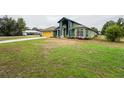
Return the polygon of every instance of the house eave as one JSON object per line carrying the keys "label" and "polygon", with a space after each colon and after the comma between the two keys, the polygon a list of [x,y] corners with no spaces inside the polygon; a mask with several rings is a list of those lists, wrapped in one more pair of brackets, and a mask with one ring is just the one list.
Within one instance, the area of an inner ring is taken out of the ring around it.
{"label": "house eave", "polygon": [[72,29],[80,28],[84,28],[89,29],[89,30],[94,32],[97,33],[96,31],[88,27],[84,26],[80,27],[75,27]]}

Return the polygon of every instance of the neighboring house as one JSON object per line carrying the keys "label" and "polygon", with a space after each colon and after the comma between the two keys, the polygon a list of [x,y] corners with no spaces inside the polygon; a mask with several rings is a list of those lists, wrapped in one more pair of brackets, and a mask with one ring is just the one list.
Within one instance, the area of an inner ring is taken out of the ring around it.
{"label": "neighboring house", "polygon": [[55,36],[58,37],[62,38],[66,37],[71,38],[92,38],[97,35],[97,32],[90,28],[83,25],[79,23],[64,17],[62,19],[58,21],[59,25],[58,29],[57,27],[56,29]]}
{"label": "neighboring house", "polygon": [[45,37],[55,37],[54,34],[55,32],[56,34],[55,29],[57,28],[53,26],[42,30],[41,33],[42,36]]}
{"label": "neighboring house", "polygon": [[39,31],[31,30],[25,30],[27,31],[23,31],[22,34],[26,36],[27,35],[40,35],[40,32]]}

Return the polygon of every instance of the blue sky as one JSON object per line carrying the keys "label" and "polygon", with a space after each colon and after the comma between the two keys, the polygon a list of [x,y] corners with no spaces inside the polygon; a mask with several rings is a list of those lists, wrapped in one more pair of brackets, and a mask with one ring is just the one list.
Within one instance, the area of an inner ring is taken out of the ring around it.
{"label": "blue sky", "polygon": [[[120,17],[124,18],[124,16],[122,15],[8,15],[15,19],[19,18],[20,17],[24,18],[24,19],[26,22],[27,26],[31,28],[33,27],[37,27],[42,29],[50,26],[58,26],[58,25],[57,21],[61,19],[62,17],[66,17],[78,22],[89,27],[96,27],[100,30],[105,22],[109,20],[111,20],[118,21],[116,20]],[[2,16],[2,15],[0,16],[1,18]]]}

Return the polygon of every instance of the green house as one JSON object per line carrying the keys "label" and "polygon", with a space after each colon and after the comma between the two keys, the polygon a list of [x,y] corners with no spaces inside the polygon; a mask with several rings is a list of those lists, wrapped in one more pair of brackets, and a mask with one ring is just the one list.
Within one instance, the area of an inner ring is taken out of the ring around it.
{"label": "green house", "polygon": [[59,25],[59,26],[60,27],[56,28],[56,32],[54,33],[56,33],[56,37],[65,38],[65,37],[70,38],[82,38],[83,39],[88,38],[92,38],[97,35],[97,32],[92,29],[81,24],[70,19],[63,17],[62,19],[58,21]]}

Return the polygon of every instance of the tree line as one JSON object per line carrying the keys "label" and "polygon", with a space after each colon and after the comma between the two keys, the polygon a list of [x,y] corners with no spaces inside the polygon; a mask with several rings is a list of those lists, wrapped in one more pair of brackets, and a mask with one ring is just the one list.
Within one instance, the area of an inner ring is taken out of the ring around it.
{"label": "tree line", "polygon": [[6,16],[2,16],[4,17],[0,18],[0,36],[17,36],[22,35],[22,30],[23,32],[26,28],[26,24],[23,18],[19,18],[16,20],[11,17]]}

